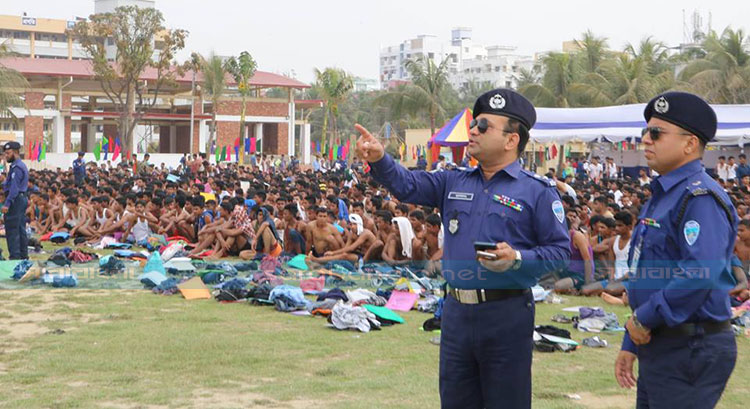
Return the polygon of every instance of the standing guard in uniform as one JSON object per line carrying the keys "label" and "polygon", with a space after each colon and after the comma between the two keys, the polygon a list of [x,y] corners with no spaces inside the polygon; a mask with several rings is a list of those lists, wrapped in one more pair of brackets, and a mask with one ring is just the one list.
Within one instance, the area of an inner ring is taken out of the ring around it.
{"label": "standing guard in uniform", "polygon": [[[726,192],[702,169],[701,160],[706,144],[714,138],[717,127],[716,113],[704,100],[692,94],[681,92],[668,92],[654,98],[647,104],[644,115],[648,124],[642,139],[648,166],[662,175],[651,182],[652,197],[642,210],[631,240],[630,264],[633,270],[628,285],[628,294],[633,313],[627,324],[622,347],[615,364],[615,376],[620,386],[630,388],[637,385],[637,408],[713,408],[718,402],[735,365],[737,349],[730,323],[731,313],[729,291],[733,286],[731,279],[731,261],[737,230],[738,216]],[[637,358],[639,362],[639,374],[637,381],[633,374],[633,364]]]}
{"label": "standing guard in uniform", "polygon": [[27,191],[28,187],[28,169],[21,159],[19,153],[21,146],[18,142],[7,142],[3,147],[6,160],[10,167],[3,188],[5,195],[5,199],[2,211],[6,233],[6,237],[10,260],[23,260],[28,259],[28,237],[26,231],[26,212],[28,205]]}
{"label": "standing guard in uniform", "polygon": [[83,185],[85,179],[86,173],[84,157],[85,152],[78,152],[78,157],[73,162],[73,171],[75,183],[79,187]]}
{"label": "standing guard in uniform", "polygon": [[[559,267],[570,258],[569,239],[562,202],[553,182],[522,169],[518,159],[529,139],[529,132],[536,120],[535,108],[527,99],[511,90],[497,89],[480,96],[474,105],[468,151],[480,164],[475,169],[440,172],[409,171],[385,154],[382,145],[363,127],[355,125],[361,136],[356,144],[359,157],[369,162],[375,179],[384,185],[401,201],[440,208],[445,230],[443,274],[448,284],[447,295],[443,311],[440,350],[440,395],[443,408],[531,408],[531,369],[534,322],[534,301],[529,288],[535,285],[541,275]],[[480,259],[476,248],[486,249]]]}

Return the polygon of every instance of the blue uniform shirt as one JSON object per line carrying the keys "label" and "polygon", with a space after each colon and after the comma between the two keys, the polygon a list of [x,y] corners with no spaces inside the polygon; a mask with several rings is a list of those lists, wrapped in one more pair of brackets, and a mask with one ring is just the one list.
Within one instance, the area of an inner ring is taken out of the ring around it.
{"label": "blue uniform shirt", "polygon": [[74,174],[77,178],[81,178],[85,176],[85,161],[82,159],[78,158],[73,161],[73,170]]}
{"label": "blue uniform shirt", "polygon": [[[475,288],[492,289],[527,288],[533,286],[541,275],[554,269],[564,266],[570,256],[569,236],[559,195],[553,182],[521,169],[520,163],[516,161],[497,173],[489,180],[485,180],[479,167],[468,171],[450,171],[431,173],[423,171],[410,171],[397,164],[388,154],[380,161],[371,164],[373,177],[384,185],[401,201],[440,208],[445,232],[443,263],[442,268],[445,279],[453,288],[470,289]],[[494,242],[505,242],[522,254],[523,261],[520,269],[498,273],[487,270],[476,261],[476,253],[473,245],[475,241]]]}
{"label": "blue uniform shirt", "polygon": [[26,192],[28,188],[28,171],[26,166],[21,159],[16,159],[10,166],[8,175],[3,185],[3,189],[5,193],[6,197],[4,204],[4,206],[9,207],[14,199],[18,196],[19,193]]}
{"label": "blue uniform shirt", "polygon": [[[707,321],[723,321],[732,317],[728,292],[732,287],[731,262],[737,230],[737,214],[729,198],[723,190],[702,168],[700,160],[696,160],[655,179],[651,184],[652,197],[643,208],[631,239],[630,264],[633,268],[628,285],[629,302],[640,322],[648,328],[667,326],[672,327],[684,323]],[[637,348],[626,332],[621,349],[635,353]],[[712,190],[725,205],[727,210],[712,196],[703,193]],[[683,211],[683,204],[687,196],[693,196],[687,201]]]}

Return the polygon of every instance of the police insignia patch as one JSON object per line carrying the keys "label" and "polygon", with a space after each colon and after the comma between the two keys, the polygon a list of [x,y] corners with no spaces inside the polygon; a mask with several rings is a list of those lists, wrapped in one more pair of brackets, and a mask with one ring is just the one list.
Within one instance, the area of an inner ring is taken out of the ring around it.
{"label": "police insignia patch", "polygon": [[557,200],[552,203],[552,210],[555,216],[561,224],[562,222],[563,224],[564,216],[564,209],[562,204],[561,201]]}
{"label": "police insignia patch", "polygon": [[655,102],[654,109],[657,113],[664,114],[668,112],[669,108],[669,104],[667,100],[662,96]]}
{"label": "police insignia patch", "polygon": [[506,102],[502,95],[498,94],[496,94],[490,99],[489,103],[490,107],[494,109],[499,110],[504,108],[506,104]]}
{"label": "police insignia patch", "polygon": [[451,234],[455,234],[457,232],[458,228],[458,220],[456,219],[451,219],[449,222],[449,227],[448,229]]}
{"label": "police insignia patch", "polygon": [[684,231],[684,236],[687,243],[691,246],[696,242],[699,236],[700,232],[700,224],[694,220],[690,220],[685,223],[683,233]]}

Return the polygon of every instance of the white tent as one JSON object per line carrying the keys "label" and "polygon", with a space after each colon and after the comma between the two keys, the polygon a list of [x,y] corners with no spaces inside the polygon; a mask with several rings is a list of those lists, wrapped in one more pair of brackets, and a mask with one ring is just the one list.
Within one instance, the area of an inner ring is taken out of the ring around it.
{"label": "white tent", "polygon": [[[539,143],[554,142],[561,143],[572,140],[578,140],[586,142],[605,139],[611,142],[619,142],[632,137],[640,138],[642,129],[646,126],[643,114],[646,104],[628,105],[592,108],[537,108],[537,121],[531,132],[531,139]],[[718,122],[717,136],[711,144],[742,146],[746,143],[750,143],[750,105],[712,105],[717,114]]]}

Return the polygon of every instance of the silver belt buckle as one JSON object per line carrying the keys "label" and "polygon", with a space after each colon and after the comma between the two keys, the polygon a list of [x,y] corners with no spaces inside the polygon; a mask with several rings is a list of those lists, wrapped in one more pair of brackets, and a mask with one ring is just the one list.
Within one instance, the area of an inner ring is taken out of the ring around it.
{"label": "silver belt buckle", "polygon": [[478,304],[479,302],[478,295],[476,290],[466,290],[456,289],[456,292],[459,297],[459,302],[466,304]]}

